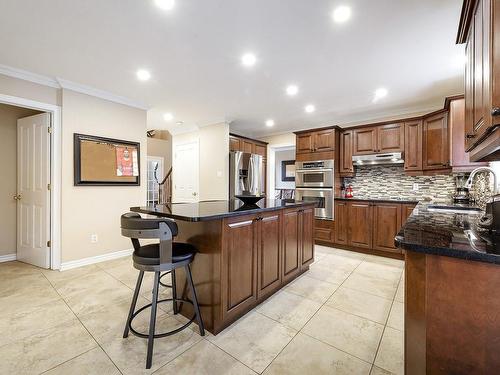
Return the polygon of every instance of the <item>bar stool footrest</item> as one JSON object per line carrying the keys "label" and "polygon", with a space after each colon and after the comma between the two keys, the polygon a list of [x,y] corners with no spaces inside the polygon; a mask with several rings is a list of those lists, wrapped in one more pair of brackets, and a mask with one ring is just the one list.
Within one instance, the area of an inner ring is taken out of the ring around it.
{"label": "bar stool footrest", "polygon": [[[152,303],[149,303],[138,310],[133,314],[128,324],[130,330],[135,336],[143,338],[149,338],[149,334],[141,333],[137,331],[132,327],[132,323],[134,319],[138,314],[152,306]],[[173,330],[167,332],[156,334],[153,336],[155,339],[173,335],[183,330],[188,327],[192,323],[193,323],[196,318],[196,312],[194,312],[192,318],[188,322],[181,326]],[[177,298],[168,298],[157,301],[157,304],[165,302],[173,302],[174,300],[177,302],[184,302],[193,305],[193,311],[194,309],[194,305],[192,301],[187,299]]]}

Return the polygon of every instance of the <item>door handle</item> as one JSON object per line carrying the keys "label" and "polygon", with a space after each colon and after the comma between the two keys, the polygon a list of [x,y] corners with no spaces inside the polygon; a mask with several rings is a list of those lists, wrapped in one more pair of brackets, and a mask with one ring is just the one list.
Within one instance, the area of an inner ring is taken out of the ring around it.
{"label": "door handle", "polygon": [[14,194],[13,199],[17,201],[20,200],[22,199],[20,198],[22,198],[20,194],[16,195],[15,196]]}
{"label": "door handle", "polygon": [[467,133],[465,136],[466,139],[470,139],[476,137],[476,134],[472,133]]}
{"label": "door handle", "polygon": [[493,116],[499,116],[500,114],[500,107],[496,107],[492,109],[491,114]]}
{"label": "door handle", "polygon": [[197,196],[197,193],[195,192],[192,193],[193,196]]}

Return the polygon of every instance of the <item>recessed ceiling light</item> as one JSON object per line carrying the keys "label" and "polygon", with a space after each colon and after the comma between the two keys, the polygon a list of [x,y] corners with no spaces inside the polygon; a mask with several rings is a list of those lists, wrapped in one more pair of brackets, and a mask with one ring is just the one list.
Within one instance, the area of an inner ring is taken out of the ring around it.
{"label": "recessed ceiling light", "polygon": [[170,10],[174,8],[175,4],[175,0],[155,0],[155,5],[164,10]]}
{"label": "recessed ceiling light", "polygon": [[182,121],[178,121],[177,120],[176,125],[182,125],[185,123]]}
{"label": "recessed ceiling light", "polygon": [[174,117],[172,113],[166,113],[163,115],[163,119],[168,122],[172,121]]}
{"label": "recessed ceiling light", "polygon": [[299,89],[297,85],[289,85],[286,89],[286,91],[287,95],[292,96],[296,96],[299,90]]}
{"label": "recessed ceiling light", "polygon": [[151,77],[151,76],[150,72],[144,69],[139,69],[136,73],[137,78],[142,81],[146,81],[150,79]]}
{"label": "recessed ceiling light", "polygon": [[351,8],[347,6],[337,6],[339,7],[335,8],[332,15],[333,19],[336,23],[343,23],[350,19],[351,15]]}
{"label": "recessed ceiling light", "polygon": [[273,127],[275,124],[274,120],[270,119],[268,119],[267,121],[266,119],[265,125],[268,127]]}
{"label": "recessed ceiling light", "polygon": [[313,113],[316,109],[314,105],[310,104],[305,106],[305,112],[308,113]]}
{"label": "recessed ceiling light", "polygon": [[387,96],[388,92],[388,90],[387,89],[382,87],[377,89],[374,94],[373,102],[376,102],[381,99]]}
{"label": "recessed ceiling light", "polygon": [[255,54],[251,53],[246,53],[242,56],[241,60],[242,64],[247,67],[251,67],[255,65],[257,61]]}

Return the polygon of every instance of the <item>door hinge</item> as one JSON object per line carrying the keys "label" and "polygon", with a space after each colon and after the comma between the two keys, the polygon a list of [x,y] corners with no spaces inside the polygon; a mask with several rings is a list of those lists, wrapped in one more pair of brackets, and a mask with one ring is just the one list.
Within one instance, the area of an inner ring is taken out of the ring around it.
{"label": "door hinge", "polygon": [[47,188],[50,192],[51,188],[51,184],[49,184],[51,183],[47,184]]}
{"label": "door hinge", "polygon": [[48,128],[48,133],[51,134],[52,132],[52,128],[50,125]]}
{"label": "door hinge", "polygon": [[49,247],[51,247],[51,242],[49,239],[47,242],[47,247],[51,248]]}

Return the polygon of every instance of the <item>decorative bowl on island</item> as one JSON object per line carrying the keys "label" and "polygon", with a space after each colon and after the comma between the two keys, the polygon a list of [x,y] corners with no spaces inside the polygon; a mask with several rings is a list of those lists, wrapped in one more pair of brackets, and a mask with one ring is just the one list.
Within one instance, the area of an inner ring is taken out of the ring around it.
{"label": "decorative bowl on island", "polygon": [[255,195],[247,194],[243,194],[241,195],[235,195],[235,197],[242,201],[244,204],[245,205],[254,205],[259,201],[264,198],[265,198],[265,195]]}

